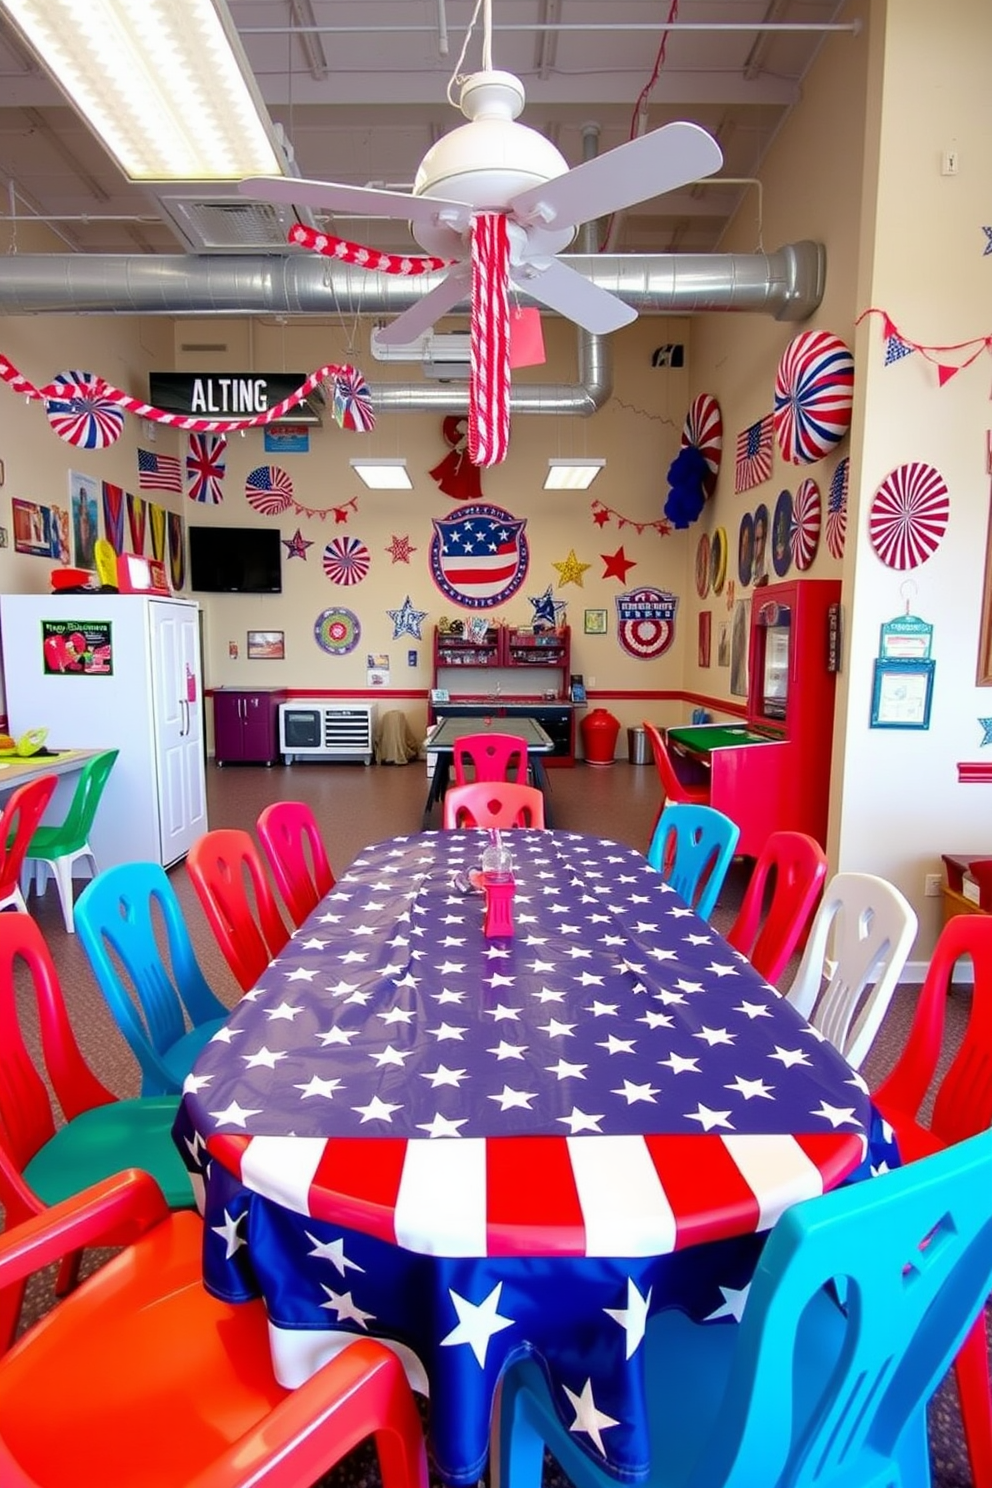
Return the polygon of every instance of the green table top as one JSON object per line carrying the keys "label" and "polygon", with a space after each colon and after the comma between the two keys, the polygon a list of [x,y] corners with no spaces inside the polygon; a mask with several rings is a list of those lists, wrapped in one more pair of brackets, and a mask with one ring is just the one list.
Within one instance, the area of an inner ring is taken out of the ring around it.
{"label": "green table top", "polygon": [[717,724],[666,730],[668,739],[688,749],[698,752],[756,744],[764,744],[780,742],[777,737],[752,730],[745,724],[735,725]]}
{"label": "green table top", "polygon": [[432,736],[427,741],[426,746],[429,751],[453,751],[455,740],[470,734],[495,734],[520,736],[526,740],[529,750],[538,753],[551,751],[554,747],[553,742],[535,718],[529,716],[461,717],[449,715],[442,719]]}

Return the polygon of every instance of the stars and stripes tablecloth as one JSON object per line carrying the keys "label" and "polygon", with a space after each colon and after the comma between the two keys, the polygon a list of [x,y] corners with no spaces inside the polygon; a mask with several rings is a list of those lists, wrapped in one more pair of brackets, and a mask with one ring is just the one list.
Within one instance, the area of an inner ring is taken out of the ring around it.
{"label": "stars and stripes tablecloth", "polygon": [[431,1445],[440,1474],[454,1484],[475,1482],[484,1466],[493,1393],[505,1365],[526,1351],[544,1360],[562,1416],[594,1459],[619,1476],[634,1479],[646,1471],[647,1429],[639,1350],[649,1313],[678,1305],[700,1320],[737,1319],[764,1235],[785,1206],[868,1171],[891,1155],[861,1078],[628,846],[568,832],[514,831],[515,935],[487,941],[482,896],[463,890],[481,855],[484,833],[423,833],[380,843],[359,856],[202,1053],[185,1087],[175,1137],[205,1192],[205,1280],[223,1298],[265,1297],[278,1377],[295,1385],[360,1332],[386,1338],[403,1357],[413,1385],[431,1393]]}

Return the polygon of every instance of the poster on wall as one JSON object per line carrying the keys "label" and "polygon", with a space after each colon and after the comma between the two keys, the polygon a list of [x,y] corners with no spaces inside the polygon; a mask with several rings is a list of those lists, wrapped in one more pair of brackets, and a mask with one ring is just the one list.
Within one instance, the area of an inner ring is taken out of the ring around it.
{"label": "poster on wall", "polygon": [[99,519],[100,483],[95,479],[75,471],[69,471],[70,504],[73,539],[73,562],[75,567],[85,570],[95,570],[95,544],[99,534]]}
{"label": "poster on wall", "polygon": [[17,498],[11,498],[11,518],[15,551],[19,553],[36,556],[51,557],[56,556],[53,551],[51,515],[49,508]]}
{"label": "poster on wall", "polygon": [[736,599],[731,624],[730,657],[731,674],[730,681],[730,691],[733,696],[748,697],[748,653],[750,600],[745,599]]}
{"label": "poster on wall", "polygon": [[111,675],[113,671],[112,642],[112,621],[41,620],[43,674],[49,676],[70,673],[85,675]]}

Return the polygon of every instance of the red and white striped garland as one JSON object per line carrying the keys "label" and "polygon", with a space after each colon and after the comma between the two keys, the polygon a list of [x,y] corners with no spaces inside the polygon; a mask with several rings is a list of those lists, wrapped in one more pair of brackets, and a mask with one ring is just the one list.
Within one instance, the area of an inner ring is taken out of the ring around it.
{"label": "red and white striped garland", "polygon": [[507,454],[510,419],[509,406],[511,385],[509,299],[508,295],[509,241],[506,218],[500,214],[484,213],[472,218],[472,274],[470,340],[471,367],[468,434],[470,459],[476,466],[487,467],[502,462]]}
{"label": "red and white striped garland", "polygon": [[7,359],[0,354],[0,381],[6,382],[14,391],[28,398],[42,401],[98,398],[115,404],[126,411],[153,422],[197,432],[234,431],[245,428],[268,425],[304,401],[317,386],[326,382],[336,385],[340,379],[345,382],[349,397],[356,379],[362,380],[359,371],[350,365],[328,364],[311,373],[297,389],[273,407],[253,416],[241,418],[208,419],[167,412],[133,397],[96,376],[91,382],[79,384],[51,384],[38,389]]}
{"label": "red and white striped garland", "polygon": [[455,261],[434,257],[390,254],[301,225],[297,223],[288,234],[288,241],[325,256],[373,270],[401,276],[415,276],[447,268]]}

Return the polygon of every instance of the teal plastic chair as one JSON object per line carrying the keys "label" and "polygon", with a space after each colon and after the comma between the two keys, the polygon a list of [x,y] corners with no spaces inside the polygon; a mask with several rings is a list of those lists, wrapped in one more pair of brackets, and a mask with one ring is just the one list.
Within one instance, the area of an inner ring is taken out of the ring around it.
{"label": "teal plastic chair", "polygon": [[[741,1320],[697,1325],[675,1308],[650,1318],[643,1344],[651,1435],[649,1488],[924,1488],[930,1481],[925,1408],[992,1289],[992,1132],[984,1132],[933,1157],[794,1206],[785,1212],[766,1243]],[[503,1380],[499,1424],[501,1488],[539,1488],[545,1444],[577,1488],[615,1488],[587,1434],[575,1428],[577,1409],[562,1395],[558,1417],[541,1368],[529,1360],[513,1365]],[[578,1356],[573,1390],[583,1389]]]}
{"label": "teal plastic chair", "polygon": [[108,750],[94,757],[81,768],[71,803],[61,824],[38,826],[32,835],[25,856],[23,888],[27,889],[33,864],[35,893],[43,894],[50,871],[56,882],[66,931],[72,933],[74,928],[73,874],[75,863],[87,859],[91,877],[96,877],[99,869],[88,839],[107,780],[119,754],[119,750]]}
{"label": "teal plastic chair", "polygon": [[[0,914],[0,1130],[15,1173],[0,1170],[0,1197],[9,1227],[28,1219],[97,1182],[127,1168],[140,1168],[153,1175],[171,1209],[193,1208],[194,1188],[171,1134],[178,1103],[175,1096],[120,1100],[103,1086],[86,1063],[75,1039],[52,957],[38,924],[26,913]],[[20,987],[33,993],[47,1084],[25,1042],[18,993]],[[9,1342],[18,1311],[18,1298],[0,1299],[0,1352]],[[60,1290],[74,1277],[75,1266],[69,1268]]]}
{"label": "teal plastic chair", "polygon": [[671,802],[664,807],[648,847],[647,858],[652,867],[663,873],[666,882],[704,919],[708,919],[713,911],[732,859],[740,833],[739,828],[729,817],[714,808],[699,804]]}
{"label": "teal plastic chair", "polygon": [[199,966],[177,896],[163,868],[154,862],[112,866],[87,885],[76,904],[77,931],[99,986],[113,1016],[138,1061],[142,1072],[141,1095],[178,1094],[201,1048],[222,1026],[230,1012],[208,986]]}

